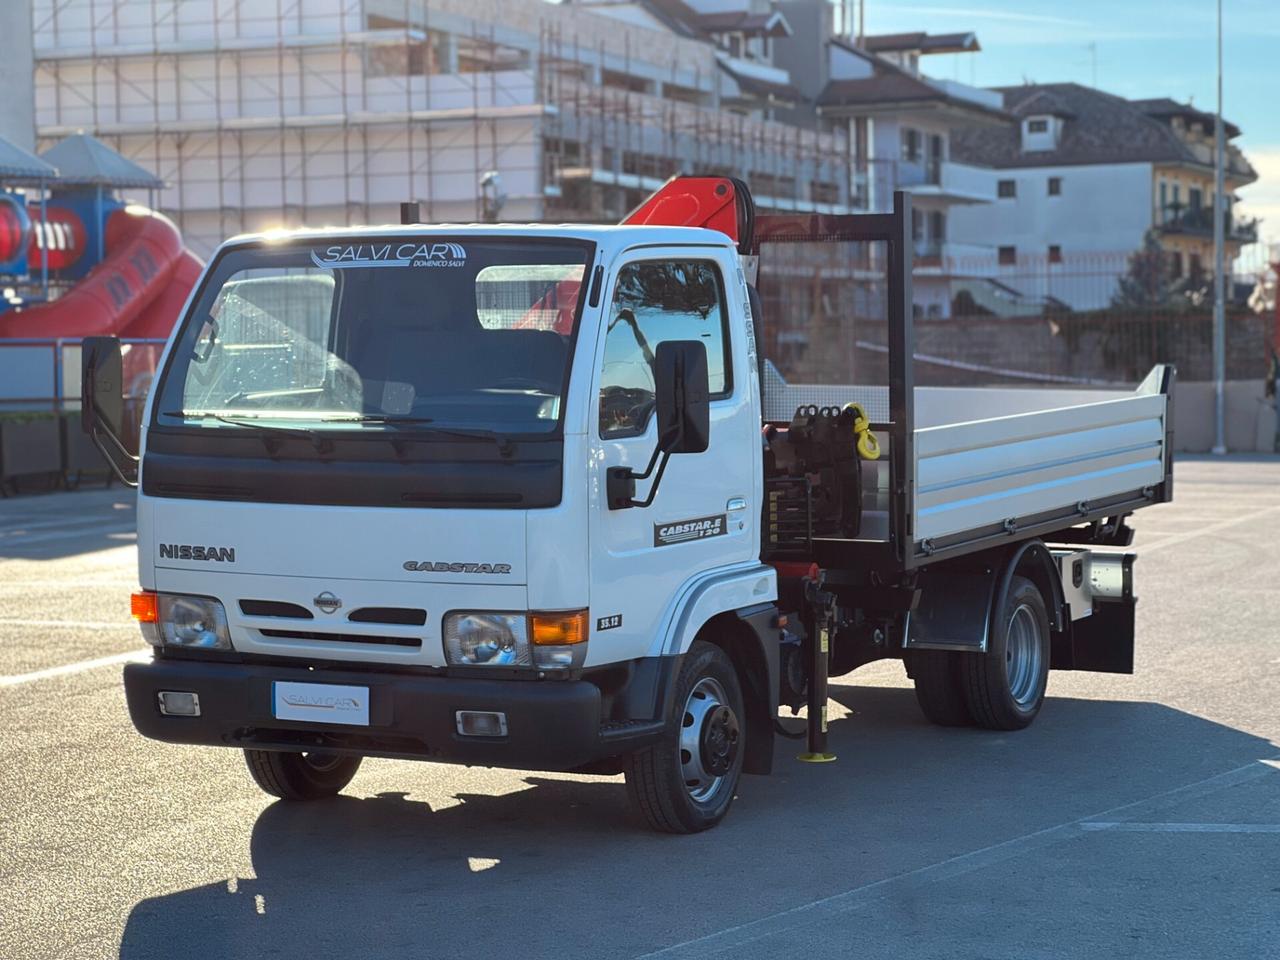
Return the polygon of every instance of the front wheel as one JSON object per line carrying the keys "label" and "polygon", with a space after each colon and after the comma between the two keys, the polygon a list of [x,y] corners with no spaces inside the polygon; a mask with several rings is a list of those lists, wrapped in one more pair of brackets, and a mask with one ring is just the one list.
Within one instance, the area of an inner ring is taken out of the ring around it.
{"label": "front wheel", "polygon": [[245,749],[244,754],[250,774],[261,789],[271,795],[287,800],[312,800],[335,795],[351,782],[361,763],[363,757],[318,752],[298,753]]}
{"label": "front wheel", "polygon": [[733,664],[721,649],[707,642],[695,642],[684,659],[676,684],[676,703],[683,707],[675,722],[659,743],[628,756],[625,763],[626,784],[632,803],[654,830],[671,833],[693,833],[713,827],[726,815],[734,797],[743,764],[743,697]]}

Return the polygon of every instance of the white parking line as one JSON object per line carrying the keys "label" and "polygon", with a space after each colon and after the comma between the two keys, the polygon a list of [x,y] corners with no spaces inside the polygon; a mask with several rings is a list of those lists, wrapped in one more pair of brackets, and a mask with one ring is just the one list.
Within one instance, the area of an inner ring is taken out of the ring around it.
{"label": "white parking line", "polygon": [[0,626],[10,625],[15,626],[44,627],[86,629],[137,629],[137,624],[133,621],[76,621],[9,618],[0,618]]}
{"label": "white parking line", "polygon": [[0,676],[0,687],[14,686],[45,679],[73,674],[100,667],[147,659],[150,654],[149,648],[74,663],[18,675]]}
{"label": "white parking line", "polygon": [[1252,522],[1264,516],[1270,515],[1280,511],[1280,505],[1275,505],[1251,513],[1238,516],[1183,533],[1169,536],[1146,543],[1139,544],[1138,548],[1143,555],[1154,551],[1241,524]]}
{"label": "white parking line", "polygon": [[1103,822],[1092,821],[1081,824],[1082,828],[1087,831],[1144,832],[1169,833],[1280,833],[1280,824],[1270,823],[1180,823]]}
{"label": "white parking line", "polygon": [[706,957],[712,954],[739,952],[743,946],[805,926],[822,923],[894,894],[904,895],[930,884],[952,879],[1014,858],[1036,849],[1083,837],[1090,823],[1115,823],[1097,819],[1127,812],[1134,816],[1152,813],[1171,804],[1184,802],[1276,773],[1274,761],[1263,759],[1218,775],[1085,817],[1037,831],[854,888],[710,934],[638,956],[636,960],[660,957]]}
{"label": "white parking line", "polygon": [[126,524],[98,525],[59,532],[39,533],[28,535],[17,535],[0,542],[0,547],[7,550],[53,541],[77,538],[87,538],[116,533],[136,533],[136,525],[132,523]]}

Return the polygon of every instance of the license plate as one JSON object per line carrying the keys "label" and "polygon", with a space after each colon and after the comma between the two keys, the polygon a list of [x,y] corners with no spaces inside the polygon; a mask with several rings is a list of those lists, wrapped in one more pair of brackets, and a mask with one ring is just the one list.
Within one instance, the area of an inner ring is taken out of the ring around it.
{"label": "license plate", "polygon": [[276,718],[296,721],[369,726],[369,691],[368,687],[276,681],[273,685],[273,713]]}

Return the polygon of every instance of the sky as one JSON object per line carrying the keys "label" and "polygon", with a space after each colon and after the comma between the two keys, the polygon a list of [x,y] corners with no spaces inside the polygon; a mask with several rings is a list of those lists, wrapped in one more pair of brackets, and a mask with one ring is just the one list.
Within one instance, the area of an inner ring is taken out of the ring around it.
{"label": "sky", "polygon": [[[864,0],[867,33],[925,30],[931,33],[973,31],[982,47],[980,53],[930,56],[921,64],[928,75],[984,86],[1010,85],[1024,82],[1079,82],[1097,87],[1128,98],[1165,96],[1193,101],[1198,108],[1213,111],[1216,105],[1216,6],[1213,0],[937,0]],[[1258,182],[1241,191],[1243,215],[1263,217],[1261,237],[1280,244],[1280,0],[1223,0],[1224,36],[1224,116],[1243,130],[1237,142],[1260,175]]]}

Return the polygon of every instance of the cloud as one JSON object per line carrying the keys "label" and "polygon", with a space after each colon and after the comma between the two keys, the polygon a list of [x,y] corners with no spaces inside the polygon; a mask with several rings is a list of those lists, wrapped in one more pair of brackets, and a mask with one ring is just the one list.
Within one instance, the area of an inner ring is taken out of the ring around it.
{"label": "cloud", "polygon": [[1240,190],[1241,214],[1248,217],[1259,217],[1262,221],[1259,228],[1260,244],[1242,251],[1241,260],[1253,263],[1261,261],[1265,257],[1269,260],[1280,256],[1280,144],[1246,148],[1246,155],[1260,177],[1256,182]]}

